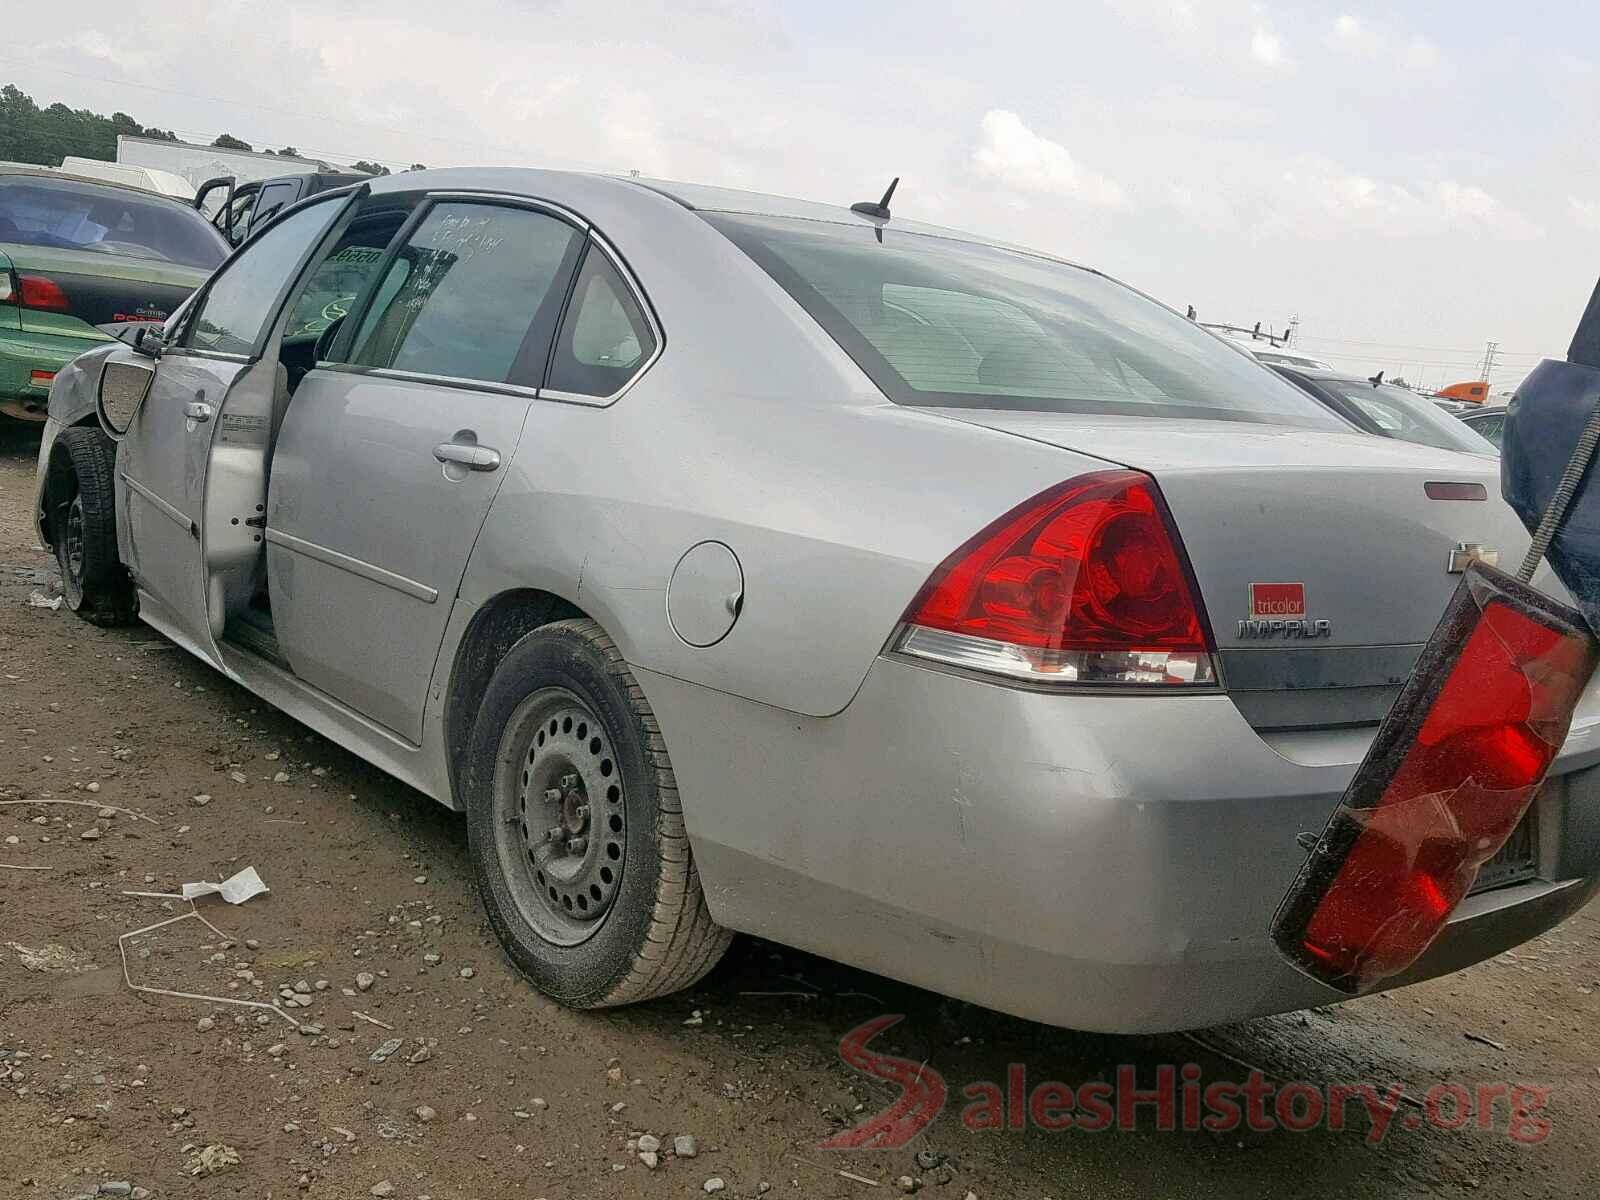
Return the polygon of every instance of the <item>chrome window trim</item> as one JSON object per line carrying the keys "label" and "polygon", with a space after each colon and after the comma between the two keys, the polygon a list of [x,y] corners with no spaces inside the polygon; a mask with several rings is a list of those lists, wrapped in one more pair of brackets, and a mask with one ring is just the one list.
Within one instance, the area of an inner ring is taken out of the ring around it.
{"label": "chrome window trim", "polygon": [[206,350],[190,346],[179,346],[163,350],[162,357],[192,357],[232,363],[246,364],[255,361],[255,356],[240,353]]}
{"label": "chrome window trim", "polygon": [[538,389],[516,384],[401,370],[323,360],[318,360],[313,370],[322,370],[335,373],[446,387],[454,389],[482,391],[514,396],[526,399],[538,398],[541,394]]}

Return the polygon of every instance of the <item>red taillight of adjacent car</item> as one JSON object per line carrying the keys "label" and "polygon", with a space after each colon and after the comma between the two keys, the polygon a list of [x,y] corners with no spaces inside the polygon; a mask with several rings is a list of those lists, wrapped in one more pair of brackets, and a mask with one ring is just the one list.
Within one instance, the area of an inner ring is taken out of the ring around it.
{"label": "red taillight of adjacent car", "polygon": [[1273,940],[1297,967],[1323,982],[1350,994],[1365,991],[1403,971],[1422,955],[1471,886],[1482,864],[1500,850],[1526,812],[1567,732],[1574,709],[1597,664],[1597,644],[1578,613],[1500,572],[1474,562],[1325,831],[1273,919]]}
{"label": "red taillight of adjacent car", "polygon": [[22,307],[37,310],[67,312],[70,306],[67,295],[57,282],[45,276],[22,274],[18,278],[18,296]]}
{"label": "red taillight of adjacent car", "polygon": [[1154,481],[1139,472],[1117,470],[1089,474],[1057,485],[1001,517],[950,556],[931,577],[906,612],[894,649],[950,665],[1043,682],[1214,686],[1216,677],[1209,631],[1182,547]]}

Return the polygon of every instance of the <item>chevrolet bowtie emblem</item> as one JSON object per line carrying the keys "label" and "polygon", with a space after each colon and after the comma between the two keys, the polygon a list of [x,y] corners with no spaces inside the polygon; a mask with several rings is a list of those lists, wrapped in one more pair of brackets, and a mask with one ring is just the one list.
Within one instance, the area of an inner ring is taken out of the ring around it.
{"label": "chevrolet bowtie emblem", "polygon": [[1471,562],[1480,561],[1489,566],[1498,566],[1498,551],[1486,549],[1482,544],[1461,542],[1450,553],[1447,564],[1447,573],[1456,574],[1464,573]]}

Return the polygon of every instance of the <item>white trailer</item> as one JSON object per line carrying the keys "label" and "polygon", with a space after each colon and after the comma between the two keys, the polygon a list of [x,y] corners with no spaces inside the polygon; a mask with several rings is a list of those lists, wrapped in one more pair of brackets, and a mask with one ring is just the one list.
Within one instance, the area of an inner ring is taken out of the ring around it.
{"label": "white trailer", "polygon": [[119,135],[116,162],[123,164],[154,169],[182,176],[195,189],[208,180],[231,175],[239,183],[291,174],[321,172],[339,169],[319,160],[256,152],[238,151],[181,142]]}

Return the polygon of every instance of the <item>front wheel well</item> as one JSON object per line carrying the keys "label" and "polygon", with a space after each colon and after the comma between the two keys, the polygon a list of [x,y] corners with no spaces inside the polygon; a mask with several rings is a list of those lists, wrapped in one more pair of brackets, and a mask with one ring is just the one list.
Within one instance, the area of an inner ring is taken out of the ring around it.
{"label": "front wheel well", "polygon": [[[54,544],[49,541],[51,530],[50,512],[59,501],[67,481],[67,474],[72,468],[64,442],[58,434],[52,447],[39,497],[38,527],[45,549],[54,551]],[[60,432],[65,433],[66,429],[82,426],[99,426],[95,414],[91,413],[71,424],[63,427]]]}
{"label": "front wheel well", "polygon": [[534,629],[561,620],[590,617],[586,612],[555,594],[535,589],[520,589],[503,593],[490,600],[476,613],[461,640],[454,657],[444,706],[445,746],[452,795],[459,801],[463,763],[483,696],[497,667],[516,643]]}

